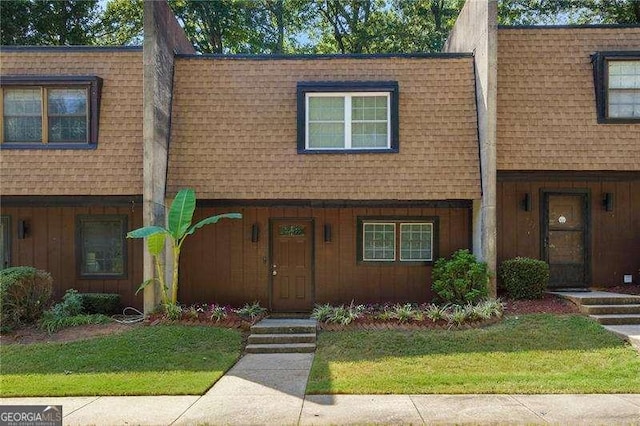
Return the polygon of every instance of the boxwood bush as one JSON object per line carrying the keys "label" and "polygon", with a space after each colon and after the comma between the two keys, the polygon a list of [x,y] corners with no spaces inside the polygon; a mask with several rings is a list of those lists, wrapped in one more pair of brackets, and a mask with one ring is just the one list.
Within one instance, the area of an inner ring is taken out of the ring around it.
{"label": "boxwood bush", "polygon": [[436,261],[432,273],[433,281],[432,288],[442,301],[458,305],[463,305],[480,301],[488,296],[488,282],[490,274],[486,263],[478,261],[472,253],[465,249],[456,251],[450,259],[442,258]]}
{"label": "boxwood bush", "polygon": [[120,294],[104,293],[80,293],[78,294],[81,299],[84,312],[88,314],[98,314],[111,315],[119,313],[120,309]]}
{"label": "boxwood bush", "polygon": [[549,267],[547,263],[543,261],[535,259],[523,257],[516,257],[516,258],[504,261],[500,266],[499,271],[499,276],[501,285],[506,291],[509,296],[514,299],[536,299],[541,298],[547,289],[549,278]]}
{"label": "boxwood bush", "polygon": [[0,271],[0,317],[1,331],[5,332],[21,325],[34,323],[41,317],[44,310],[47,306],[52,294],[52,277],[48,272],[27,266],[19,266],[4,269]]}

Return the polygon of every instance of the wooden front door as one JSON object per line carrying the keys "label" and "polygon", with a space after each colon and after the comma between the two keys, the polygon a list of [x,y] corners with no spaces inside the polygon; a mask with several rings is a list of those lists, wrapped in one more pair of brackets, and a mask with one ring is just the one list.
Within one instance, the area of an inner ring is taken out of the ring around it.
{"label": "wooden front door", "polygon": [[313,269],[312,265],[313,259],[312,255],[313,241],[313,220],[279,219],[271,221],[271,276],[272,280],[271,303],[271,309],[275,312],[310,312],[313,305]]}
{"label": "wooden front door", "polygon": [[548,262],[550,269],[549,288],[566,288],[587,287],[589,266],[588,261],[588,222],[587,218],[588,204],[588,198],[586,193],[545,193],[544,198],[543,225],[543,258]]}

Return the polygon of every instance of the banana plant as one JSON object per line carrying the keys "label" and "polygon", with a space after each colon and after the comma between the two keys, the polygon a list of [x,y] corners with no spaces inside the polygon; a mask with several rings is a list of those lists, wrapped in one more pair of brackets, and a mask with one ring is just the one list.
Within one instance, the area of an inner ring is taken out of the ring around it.
{"label": "banana plant", "polygon": [[[166,228],[159,226],[147,226],[128,232],[126,238],[147,238],[147,248],[154,260],[157,277],[147,280],[141,284],[136,293],[153,283],[158,282],[160,286],[162,302],[164,306],[177,304],[179,268],[179,260],[182,246],[187,236],[191,235],[198,229],[206,225],[214,224],[224,218],[233,219],[239,219],[243,216],[239,213],[229,213],[212,216],[199,221],[195,224],[191,224],[196,204],[196,195],[193,189],[188,188],[180,190],[170,206]],[[170,288],[166,283],[165,272],[165,266],[161,261],[161,255],[168,237],[172,251],[173,271]],[[169,288],[172,293],[169,295]]]}

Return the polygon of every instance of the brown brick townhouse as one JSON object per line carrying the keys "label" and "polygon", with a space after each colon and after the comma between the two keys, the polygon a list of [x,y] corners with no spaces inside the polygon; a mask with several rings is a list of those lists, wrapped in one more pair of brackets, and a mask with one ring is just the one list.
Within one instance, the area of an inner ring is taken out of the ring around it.
{"label": "brown brick townhouse", "polygon": [[[165,208],[180,188],[193,187],[198,195],[197,218],[224,212],[241,212],[244,218],[203,228],[184,245],[179,300],[184,303],[211,302],[238,304],[257,299],[274,311],[305,311],[315,303],[429,301],[432,262],[461,248],[471,249],[491,265],[514,256],[541,258],[551,263],[552,285],[561,288],[619,285],[627,274],[640,281],[640,28],[604,27],[496,28],[494,1],[467,3],[442,54],[273,57],[196,55],[164,2],[146,2],[144,48],[36,47],[2,48],[1,223],[3,265],[32,265],[52,272],[58,297],[66,289],[120,293],[125,304],[142,307],[143,295],[133,295],[139,283],[153,272],[141,241],[124,239],[127,230],[164,221]],[[144,296],[144,306],[151,309],[157,297],[149,287]]]}

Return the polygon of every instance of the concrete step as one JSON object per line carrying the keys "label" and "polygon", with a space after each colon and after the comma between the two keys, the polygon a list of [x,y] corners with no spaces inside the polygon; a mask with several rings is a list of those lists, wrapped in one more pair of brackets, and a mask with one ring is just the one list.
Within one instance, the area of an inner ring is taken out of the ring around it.
{"label": "concrete step", "polygon": [[248,337],[248,344],[272,344],[295,343],[315,343],[316,339],[316,333],[304,333],[302,334],[253,334]]}
{"label": "concrete step", "polygon": [[581,312],[591,315],[616,314],[640,314],[640,304],[608,304],[604,305],[583,305],[579,306]]}
{"label": "concrete step", "polygon": [[608,315],[604,314],[602,315],[590,315],[591,318],[593,318],[601,324],[604,325],[623,325],[640,324],[640,314],[610,314]]}
{"label": "concrete step", "polygon": [[245,349],[246,353],[310,353],[314,352],[316,347],[315,343],[289,343],[285,344],[248,344]]}
{"label": "concrete step", "polygon": [[316,333],[317,324],[316,320],[310,319],[275,319],[267,318],[252,326],[251,329],[251,334],[305,334]]}

